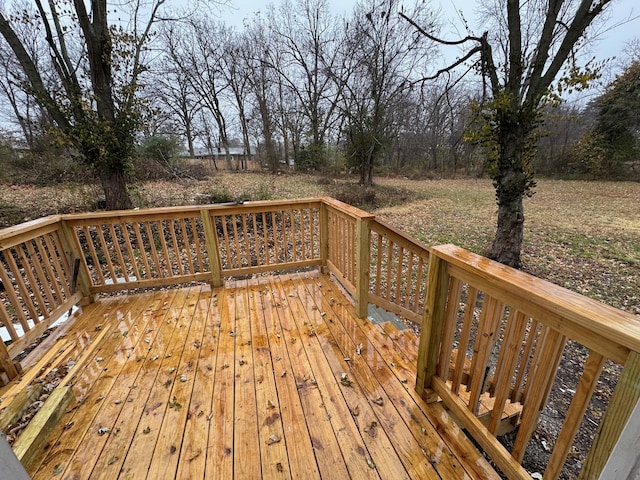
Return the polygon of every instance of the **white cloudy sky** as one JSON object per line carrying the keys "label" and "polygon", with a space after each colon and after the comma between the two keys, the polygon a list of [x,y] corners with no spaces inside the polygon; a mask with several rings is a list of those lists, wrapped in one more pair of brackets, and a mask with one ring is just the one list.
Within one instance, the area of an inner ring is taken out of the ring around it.
{"label": "white cloudy sky", "polygon": [[[607,19],[606,25],[601,28],[602,32],[593,48],[595,56],[599,59],[609,58],[619,55],[626,42],[636,37],[640,39],[640,5],[637,0],[614,0],[609,9],[609,19]],[[483,26],[476,25],[475,16],[476,7],[480,2],[476,0],[431,0],[427,3],[441,9],[443,21],[447,24],[450,31],[464,31],[462,22],[456,12],[461,10],[476,32],[481,32]],[[241,26],[243,18],[250,18],[254,12],[265,8],[268,3],[278,4],[278,1],[270,2],[262,0],[230,0],[232,8],[222,9],[221,16],[225,22]],[[350,13],[357,0],[328,0],[334,14]],[[618,26],[630,18],[634,19]]]}

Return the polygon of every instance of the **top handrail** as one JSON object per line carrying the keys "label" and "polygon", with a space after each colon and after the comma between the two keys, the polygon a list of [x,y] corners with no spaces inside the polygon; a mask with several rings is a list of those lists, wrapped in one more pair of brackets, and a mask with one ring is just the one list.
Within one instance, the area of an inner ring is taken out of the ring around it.
{"label": "top handrail", "polygon": [[431,248],[431,254],[444,260],[462,274],[481,283],[488,293],[507,300],[516,308],[523,307],[522,311],[539,316],[539,320],[569,337],[615,361],[620,364],[624,364],[630,351],[640,352],[640,319],[636,316],[574,292],[562,287],[470,252],[454,245],[449,244]]}

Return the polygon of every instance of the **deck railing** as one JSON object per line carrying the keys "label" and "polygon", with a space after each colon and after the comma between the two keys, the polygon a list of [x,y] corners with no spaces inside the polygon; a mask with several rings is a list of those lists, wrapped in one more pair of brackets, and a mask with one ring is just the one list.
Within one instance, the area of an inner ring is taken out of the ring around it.
{"label": "deck railing", "polygon": [[[353,297],[357,314],[365,317],[370,302],[422,325],[416,389],[427,401],[442,400],[506,475],[515,478],[528,477],[520,463],[547,399],[568,339],[580,343],[590,350],[544,477],[556,479],[568,453],[606,358],[625,366],[582,472],[584,478],[595,478],[601,471],[640,394],[640,330],[638,318],[452,246],[430,248],[365,212],[329,198],[224,205],[209,205],[53,216],[0,231],[0,281],[0,320],[11,338],[9,346],[0,343],[0,368],[9,379],[17,375],[19,367],[12,359],[60,316],[81,300],[90,301],[95,294],[204,281],[220,286],[225,278],[317,266],[332,273]],[[520,424],[513,449],[508,452],[496,439],[503,412],[508,404],[521,406]]]}
{"label": "deck railing", "polygon": [[[595,439],[581,471],[581,478],[598,478],[640,395],[640,323],[637,317],[451,245],[431,248],[426,314],[420,342],[416,390],[428,399],[441,398],[463,425],[509,478],[531,478],[520,465],[529,441],[537,426],[540,415],[546,403],[568,341],[576,342],[589,350],[586,359],[581,365],[582,374],[575,388],[564,388],[564,395],[572,398],[543,477],[557,478],[571,449],[585,412],[607,359],[623,366],[619,381],[599,425]],[[508,452],[495,437],[506,403],[519,403],[522,407],[519,427],[512,450]],[[482,397],[491,399],[493,406],[484,423],[477,418]]]}

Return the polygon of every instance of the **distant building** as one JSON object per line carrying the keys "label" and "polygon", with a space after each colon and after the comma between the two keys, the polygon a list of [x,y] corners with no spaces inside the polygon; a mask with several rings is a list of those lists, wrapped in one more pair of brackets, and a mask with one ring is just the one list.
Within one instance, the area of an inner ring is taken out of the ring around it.
{"label": "distant building", "polygon": [[[221,159],[225,159],[225,148],[214,148],[212,153],[209,149],[203,148],[196,148],[194,151],[194,159],[212,159],[216,160]],[[245,154],[244,147],[229,147],[229,154],[232,160],[237,160],[246,155]],[[256,148],[251,145],[248,156],[250,160],[256,153]],[[184,152],[182,156],[189,157],[189,152]]]}

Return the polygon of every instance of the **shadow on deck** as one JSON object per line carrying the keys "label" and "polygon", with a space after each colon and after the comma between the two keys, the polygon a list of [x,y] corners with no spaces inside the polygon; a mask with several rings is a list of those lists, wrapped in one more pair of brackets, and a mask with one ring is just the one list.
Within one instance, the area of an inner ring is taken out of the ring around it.
{"label": "shadow on deck", "polygon": [[315,272],[232,282],[212,290],[209,285],[106,298],[83,308],[74,324],[22,381],[26,382],[72,360],[79,362],[69,375],[75,397],[47,438],[44,450],[27,468],[33,479],[68,478],[192,478],[498,478],[495,471],[455,424],[440,403],[425,404],[414,390],[418,339],[410,330],[399,331],[390,323],[376,324],[356,317],[354,307],[329,277]]}

